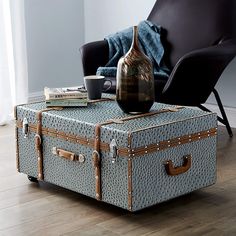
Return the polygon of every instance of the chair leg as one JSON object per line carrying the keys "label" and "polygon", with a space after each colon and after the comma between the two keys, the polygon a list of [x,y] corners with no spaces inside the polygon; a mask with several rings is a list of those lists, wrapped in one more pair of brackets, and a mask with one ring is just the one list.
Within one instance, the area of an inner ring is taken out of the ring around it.
{"label": "chair leg", "polygon": [[218,120],[225,125],[227,130],[230,137],[233,137],[232,129],[231,128],[227,117],[223,106],[219,95],[216,89],[213,89],[213,92],[214,94],[218,105],[223,119]]}
{"label": "chair leg", "polygon": [[[230,137],[234,137],[233,136],[232,130],[229,123],[223,106],[220,98],[218,93],[214,88],[213,92],[215,96],[216,100],[220,110],[221,114],[223,118],[219,117],[218,115],[217,117],[218,121],[225,125],[227,130]],[[200,104],[198,107],[204,111],[206,111],[210,112],[210,110],[205,107],[204,106]]]}

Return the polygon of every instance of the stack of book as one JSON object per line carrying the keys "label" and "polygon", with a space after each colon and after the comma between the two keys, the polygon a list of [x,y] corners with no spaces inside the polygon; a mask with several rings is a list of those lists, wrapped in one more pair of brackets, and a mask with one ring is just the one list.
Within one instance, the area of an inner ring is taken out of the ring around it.
{"label": "stack of book", "polygon": [[44,91],[46,106],[49,107],[59,106],[66,107],[83,107],[87,106],[88,100],[88,96],[87,91],[82,87],[84,86],[80,86],[78,87],[74,87],[54,88],[50,88],[46,87],[45,86]]}

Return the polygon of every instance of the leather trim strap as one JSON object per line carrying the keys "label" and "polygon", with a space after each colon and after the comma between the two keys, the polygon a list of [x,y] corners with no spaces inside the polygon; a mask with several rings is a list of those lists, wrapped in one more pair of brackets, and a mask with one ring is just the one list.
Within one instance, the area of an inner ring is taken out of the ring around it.
{"label": "leather trim strap", "polygon": [[146,154],[164,150],[170,148],[176,147],[184,144],[193,142],[210,137],[215,136],[217,133],[217,128],[212,128],[208,130],[205,130],[199,132],[174,138],[169,140],[161,141],[160,142],[141,147],[139,147],[131,151],[130,154],[133,157],[138,157]]}
{"label": "leather trim strap", "polygon": [[128,207],[129,211],[132,211],[132,158],[130,158],[132,157],[128,158]]}
{"label": "leather trim strap", "polygon": [[[100,150],[101,142],[100,138],[101,134],[101,128],[102,126],[114,123],[121,123],[121,125],[124,121],[151,116],[162,113],[167,112],[175,112],[185,107],[179,106],[175,106],[177,107],[171,107],[160,110],[142,114],[126,117],[119,119],[112,119],[99,124],[96,124],[95,129],[95,138],[93,156],[93,161],[95,169],[95,181],[96,197],[97,201],[102,199],[101,182],[101,159]],[[129,200],[130,209],[132,209],[132,189],[131,180],[129,180],[128,184]],[[132,166],[132,162],[130,157],[128,166],[129,165],[128,169],[130,169],[129,172],[131,172]],[[130,141],[130,137],[128,141],[129,143]]]}
{"label": "leather trim strap", "polygon": [[16,125],[15,130],[15,134],[16,148],[16,168],[18,172],[20,172],[19,159],[19,149],[18,134],[18,129]]}
{"label": "leather trim strap", "polygon": [[43,170],[43,160],[42,143],[42,113],[47,111],[54,110],[61,110],[64,108],[60,107],[53,107],[51,108],[47,108],[37,112],[36,115],[37,125],[35,139],[35,147],[37,152],[38,158],[38,180],[42,180],[44,179]]}
{"label": "leather trim strap", "polygon": [[[199,132],[174,138],[169,140],[163,141],[145,146],[139,147],[134,149],[130,149],[131,143],[132,133],[128,133],[128,143],[129,143],[127,147],[118,147],[117,152],[120,156],[127,157],[133,156],[131,157],[133,158],[142,156],[146,154],[161,151],[173,147],[179,146],[184,144],[193,142],[210,137],[217,135],[217,127],[208,130],[204,130]],[[94,148],[94,143],[95,143],[94,139],[89,139],[75,135],[68,134],[54,129],[42,127],[42,135],[46,135],[52,137],[66,140],[67,141],[83,145]],[[100,142],[100,150],[107,152],[110,150],[108,143]],[[36,132],[37,129],[35,124],[29,124],[29,130],[32,132]],[[23,128],[22,121],[18,120],[16,123],[17,128]]]}
{"label": "leather trim strap", "polygon": [[115,97],[113,98],[104,98],[93,100],[89,100],[88,102],[89,104],[101,102],[108,101],[115,101],[116,98]]}
{"label": "leather trim strap", "polygon": [[101,124],[97,124],[95,128],[95,139],[93,155],[93,161],[95,169],[95,180],[96,198],[97,200],[101,200],[102,199],[101,182],[101,165],[100,148],[100,142],[101,128]]}
{"label": "leather trim strap", "polygon": [[168,112],[176,112],[180,109],[186,108],[182,106],[176,106],[174,107],[170,107],[164,108],[160,110],[150,112],[136,115],[126,117],[119,119],[112,119],[107,121],[101,124],[104,125],[115,123],[121,124],[125,122],[123,121],[127,121],[135,119],[147,117],[163,113]]}
{"label": "leather trim strap", "polygon": [[17,117],[17,106],[14,107],[14,111],[15,127],[15,133],[16,149],[16,168],[18,172],[20,171],[19,160],[19,147],[18,136],[18,132]]}

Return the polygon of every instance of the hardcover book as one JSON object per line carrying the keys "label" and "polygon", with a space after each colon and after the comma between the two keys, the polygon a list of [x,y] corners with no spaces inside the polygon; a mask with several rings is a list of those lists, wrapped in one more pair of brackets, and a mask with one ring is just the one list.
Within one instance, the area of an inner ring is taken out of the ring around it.
{"label": "hardcover book", "polygon": [[48,100],[55,99],[53,100],[60,99],[72,99],[83,98],[87,98],[87,92],[82,85],[77,87],[71,87],[55,88],[51,88],[45,87],[44,90],[45,99]]}
{"label": "hardcover book", "polygon": [[60,106],[63,107],[86,107],[87,105],[88,99],[86,98],[80,98],[78,99],[55,99],[45,100],[47,108],[48,107]]}

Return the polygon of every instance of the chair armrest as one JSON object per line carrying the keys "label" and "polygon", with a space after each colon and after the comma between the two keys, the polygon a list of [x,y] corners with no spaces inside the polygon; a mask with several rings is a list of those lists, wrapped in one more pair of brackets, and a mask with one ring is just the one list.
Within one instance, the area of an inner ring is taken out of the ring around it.
{"label": "chair armrest", "polygon": [[202,49],[193,51],[185,55],[178,61],[171,74],[160,96],[160,101],[166,103],[174,104],[191,105],[195,106],[204,103],[207,99],[211,93],[222,73],[229,63],[235,57],[236,53],[236,45],[232,40],[228,40],[218,45]]}
{"label": "chair armrest", "polygon": [[93,75],[96,74],[97,68],[100,66],[105,66],[109,59],[109,49],[108,44],[106,40],[100,40],[102,41],[97,41],[89,43],[86,44],[81,47],[80,50],[82,62],[83,70],[85,76],[89,75]]}

